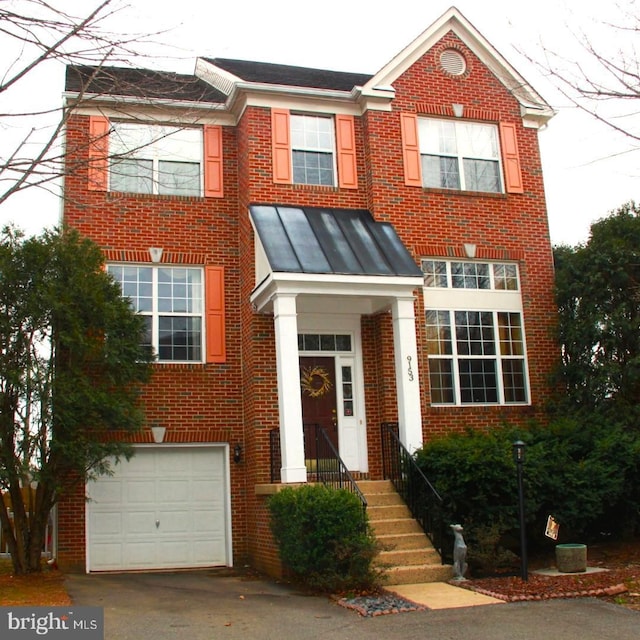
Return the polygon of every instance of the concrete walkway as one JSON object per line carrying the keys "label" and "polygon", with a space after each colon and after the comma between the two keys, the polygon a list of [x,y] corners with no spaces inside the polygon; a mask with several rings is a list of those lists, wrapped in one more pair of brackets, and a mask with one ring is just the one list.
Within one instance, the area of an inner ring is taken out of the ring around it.
{"label": "concrete walkway", "polygon": [[415,603],[431,609],[450,609],[483,605],[504,604],[506,603],[502,600],[478,593],[443,582],[434,582],[434,583],[395,585],[386,587],[387,590]]}

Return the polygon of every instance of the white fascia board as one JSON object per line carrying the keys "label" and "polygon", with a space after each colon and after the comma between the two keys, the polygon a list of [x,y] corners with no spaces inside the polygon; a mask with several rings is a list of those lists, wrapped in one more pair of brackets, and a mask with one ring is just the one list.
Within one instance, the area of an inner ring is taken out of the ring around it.
{"label": "white fascia board", "polygon": [[242,81],[241,78],[225,70],[202,58],[197,58],[194,73],[197,77],[206,82],[223,93],[228,96],[232,92],[235,85]]}
{"label": "white fascia board", "polygon": [[340,275],[288,273],[272,272],[266,279],[257,286],[251,296],[251,301],[258,310],[263,310],[271,303],[275,295],[282,294],[310,295],[340,297],[344,296],[355,297],[388,298],[409,297],[415,296],[415,290],[423,285],[423,277]]}
{"label": "white fascia board", "polygon": [[354,92],[362,114],[368,110],[377,111],[392,111],[392,102],[395,97],[395,89],[391,86],[376,86],[370,87],[355,87]]}
{"label": "white fascia board", "polygon": [[239,82],[235,85],[226,102],[226,108],[239,120],[247,106],[267,107],[298,108],[311,112],[361,115],[362,111],[356,100],[356,91],[341,91],[300,87],[294,87],[268,84]]}
{"label": "white fascia board", "polygon": [[63,92],[63,98],[65,106],[77,109],[89,106],[108,105],[130,105],[138,107],[166,108],[184,110],[197,110],[218,111],[226,109],[225,104],[221,103],[212,103],[200,101],[174,100],[158,98],[149,98],[129,96],[121,96],[102,94],[71,92]]}
{"label": "white fascia board", "polygon": [[217,104],[204,107],[191,108],[193,103],[185,102],[171,105],[151,101],[142,103],[138,100],[125,101],[116,99],[112,101],[103,100],[103,95],[94,100],[86,101],[84,97],[77,106],[72,107],[74,114],[89,116],[97,115],[115,119],[128,120],[151,123],[172,123],[185,126],[210,124],[214,125],[231,126],[236,126],[235,117],[224,110],[224,105]]}

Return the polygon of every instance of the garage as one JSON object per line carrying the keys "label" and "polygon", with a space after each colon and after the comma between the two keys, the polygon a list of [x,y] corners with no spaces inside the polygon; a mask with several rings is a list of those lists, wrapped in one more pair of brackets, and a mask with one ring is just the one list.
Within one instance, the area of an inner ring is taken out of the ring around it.
{"label": "garage", "polygon": [[139,446],[131,459],[114,466],[114,475],[101,477],[87,484],[87,571],[176,569],[231,565],[227,446],[216,446],[154,447]]}

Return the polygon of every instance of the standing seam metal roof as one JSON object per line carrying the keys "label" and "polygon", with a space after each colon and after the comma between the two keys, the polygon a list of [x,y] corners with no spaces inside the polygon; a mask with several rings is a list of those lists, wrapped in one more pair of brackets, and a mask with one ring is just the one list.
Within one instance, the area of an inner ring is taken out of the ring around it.
{"label": "standing seam metal roof", "polygon": [[272,270],[276,272],[319,274],[331,274],[422,277],[422,272],[390,223],[375,221],[368,210],[337,209],[254,204],[249,207],[250,214]]}

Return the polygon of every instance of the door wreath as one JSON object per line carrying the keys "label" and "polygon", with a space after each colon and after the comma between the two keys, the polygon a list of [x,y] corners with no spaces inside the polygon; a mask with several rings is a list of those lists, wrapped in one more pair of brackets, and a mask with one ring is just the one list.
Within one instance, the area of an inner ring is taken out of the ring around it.
{"label": "door wreath", "polygon": [[303,367],[301,371],[301,384],[302,392],[313,398],[317,398],[323,396],[331,389],[332,385],[329,372],[324,367],[318,366],[312,367]]}

